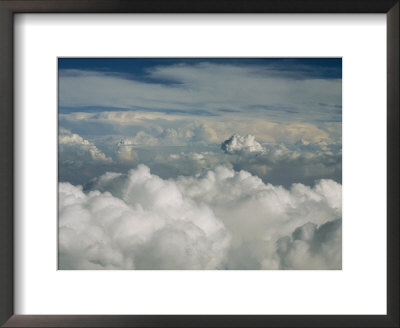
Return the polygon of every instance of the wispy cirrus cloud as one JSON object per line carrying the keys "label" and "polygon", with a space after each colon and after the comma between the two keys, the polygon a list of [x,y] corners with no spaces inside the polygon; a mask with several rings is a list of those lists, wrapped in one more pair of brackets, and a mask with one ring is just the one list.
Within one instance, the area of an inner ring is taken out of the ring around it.
{"label": "wispy cirrus cloud", "polygon": [[118,73],[78,70],[60,70],[60,107],[76,107],[99,106],[106,108],[121,108],[155,112],[188,114],[189,115],[220,116],[227,112],[245,115],[263,116],[268,119],[276,121],[284,120],[311,121],[320,120],[337,122],[341,120],[341,111],[327,111],[327,106],[341,106],[341,79],[305,76],[301,79],[282,73],[272,67],[266,66],[236,66],[228,64],[217,64],[205,62],[192,65],[187,64],[173,65],[159,65],[147,70],[145,77],[125,76]]}

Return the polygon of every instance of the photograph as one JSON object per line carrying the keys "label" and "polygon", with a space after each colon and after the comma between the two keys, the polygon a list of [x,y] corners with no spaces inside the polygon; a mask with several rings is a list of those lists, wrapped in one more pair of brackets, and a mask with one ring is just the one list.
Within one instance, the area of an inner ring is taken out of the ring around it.
{"label": "photograph", "polygon": [[58,57],[58,270],[342,270],[342,57],[288,58],[270,57],[196,58],[150,57],[142,58]]}

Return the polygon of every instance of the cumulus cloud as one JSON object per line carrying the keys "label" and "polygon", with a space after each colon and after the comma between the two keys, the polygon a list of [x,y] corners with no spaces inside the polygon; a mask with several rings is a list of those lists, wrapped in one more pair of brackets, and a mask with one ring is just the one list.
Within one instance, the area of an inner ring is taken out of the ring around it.
{"label": "cumulus cloud", "polygon": [[127,177],[114,173],[105,174],[95,182],[93,188],[103,190],[110,189],[113,194],[108,191],[91,191],[85,194],[81,188],[65,183],[59,184],[59,252],[61,269],[207,269],[218,268],[229,243],[229,234],[222,223],[207,206],[195,203],[184,196],[175,183],[161,179],[151,174],[147,167],[139,166],[137,170],[132,170]]}
{"label": "cumulus cloud", "polygon": [[233,134],[229,139],[224,141],[221,145],[221,149],[227,153],[231,154],[238,153],[246,152],[253,153],[261,153],[265,151],[265,150],[260,143],[256,141],[254,136],[252,135],[241,136],[237,134]]}
{"label": "cumulus cloud", "polygon": [[303,139],[299,140],[293,144],[262,144],[256,141],[255,137],[251,135],[245,137],[235,134],[221,144],[221,150],[230,157],[224,157],[236,170],[246,170],[262,178],[265,182],[269,182],[286,185],[296,182],[302,182],[308,184],[313,184],[315,180],[322,178],[329,178],[341,182],[341,143],[332,143],[325,139],[320,139],[314,142]]}
{"label": "cumulus cloud", "polygon": [[278,240],[278,244],[277,253],[280,259],[281,269],[316,269],[323,267],[330,269],[336,269],[341,268],[342,258],[342,225],[341,218],[324,224],[319,227],[314,224],[309,222],[298,228],[293,232],[291,236],[284,237]]}
{"label": "cumulus cloud", "polygon": [[120,145],[118,148],[117,153],[117,157],[119,161],[124,162],[129,162],[127,163],[133,162],[138,159],[137,154],[132,148],[130,145]]}
{"label": "cumulus cloud", "polygon": [[[101,130],[105,134],[118,134],[131,137],[141,131],[160,141],[178,142],[184,144],[196,142],[205,143],[220,143],[232,135],[232,130],[243,137],[250,133],[257,137],[257,142],[274,144],[285,143],[294,143],[301,139],[306,142],[313,143],[325,141],[329,143],[341,141],[341,123],[324,123],[316,124],[308,122],[292,122],[288,121],[276,122],[263,115],[258,116],[250,115],[243,116],[238,113],[225,113],[219,116],[202,116],[190,117],[175,113],[152,113],[136,111],[106,111],[94,113],[75,112],[71,113],[63,113],[59,115],[61,125],[82,135],[89,129],[94,130]],[[165,140],[161,137],[170,137]]]}
{"label": "cumulus cloud", "polygon": [[263,142],[257,135],[246,135],[234,134],[222,143],[214,128],[202,122],[195,121],[176,126],[167,126],[153,125],[147,129],[129,129],[125,135],[111,134],[83,136],[61,129],[59,153],[60,168],[59,172],[62,181],[69,181],[75,184],[85,184],[92,178],[102,174],[107,171],[125,172],[139,163],[143,163],[151,168],[153,172],[164,178],[175,178],[180,175],[190,176],[198,174],[222,164],[238,171],[245,170],[260,177],[264,182],[288,186],[297,181],[311,186],[317,179],[326,178],[341,182],[341,143],[332,141],[325,138],[313,139],[301,138],[292,144]]}
{"label": "cumulus cloud", "polygon": [[[116,157],[119,162],[126,163],[133,163],[138,160],[138,155],[134,149],[137,145],[135,138],[119,138],[117,145]],[[137,137],[143,139],[141,140],[149,139],[145,137],[147,136],[139,135],[138,133]],[[115,139],[111,138],[110,140],[112,144],[115,143]]]}
{"label": "cumulus cloud", "polygon": [[331,180],[321,180],[313,188],[300,184],[295,184],[289,189],[264,183],[261,179],[245,171],[237,171],[221,166],[200,175],[165,179],[151,173],[148,167],[141,165],[127,174],[107,173],[93,180],[85,189],[66,183],[59,183],[59,269],[280,269],[341,269],[341,236],[339,232],[341,216],[341,185]]}
{"label": "cumulus cloud", "polygon": [[112,162],[112,158],[107,156],[97,148],[94,144],[78,135],[73,133],[66,129],[60,129],[58,142],[59,146],[59,152],[61,156],[63,161],[93,162],[110,163]]}

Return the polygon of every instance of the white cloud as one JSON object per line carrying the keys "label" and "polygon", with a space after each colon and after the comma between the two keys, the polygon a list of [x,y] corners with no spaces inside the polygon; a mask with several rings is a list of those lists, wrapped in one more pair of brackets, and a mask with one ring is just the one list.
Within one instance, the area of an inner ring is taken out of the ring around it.
{"label": "white cloud", "polygon": [[[72,133],[63,136],[60,140],[60,175],[63,181],[70,181],[76,184],[84,184],[92,178],[110,170],[118,172],[125,172],[130,168],[140,163],[147,165],[157,174],[164,178],[172,178],[182,175],[194,175],[222,164],[240,170],[245,170],[260,177],[265,182],[287,186],[295,182],[312,185],[316,179],[326,178],[341,182],[341,143],[333,143],[328,139],[318,139],[314,142],[310,139],[297,139],[297,142],[291,144],[263,143],[257,135],[232,135],[232,132],[225,133],[215,125],[198,121],[191,122],[181,121],[182,124],[174,125],[153,124],[150,128],[143,128],[146,124],[131,127],[127,128],[125,135],[116,134],[92,135],[84,138],[75,134],[79,141],[68,146],[61,143],[72,142]],[[89,147],[86,139],[90,137],[90,144],[97,148],[92,148],[92,153],[100,155],[92,157],[89,151],[82,151]],[[221,146],[221,134],[231,135]],[[86,167],[86,170],[75,171],[77,167]],[[85,133],[86,123],[83,128],[77,130]],[[93,121],[87,123],[92,128]],[[112,162],[106,158],[114,158]],[[82,142],[86,145],[79,146]],[[99,125],[99,129],[105,130]]]}
{"label": "white cloud", "polygon": [[118,148],[117,153],[117,157],[120,162],[128,162],[126,163],[135,162],[138,158],[137,153],[134,151],[130,145],[120,145]]}
{"label": "white cloud", "polygon": [[[112,146],[116,144],[117,148],[116,153],[116,157],[120,163],[134,163],[138,161],[138,154],[134,149],[139,145],[152,145],[156,142],[153,137],[149,135],[142,131],[134,137],[117,137],[111,138],[107,141],[109,142],[108,146]],[[120,139],[116,142],[116,138]]]}
{"label": "white cloud", "polygon": [[[341,239],[336,228],[329,228],[330,223],[341,219],[341,185],[331,180],[322,180],[312,188],[296,183],[290,190],[264,183],[261,179],[244,171],[237,172],[222,166],[197,176],[165,180],[151,173],[148,167],[141,165],[126,175],[118,173],[107,173],[94,180],[87,192],[68,183],[59,183],[59,241],[60,269],[100,269],[104,268],[125,269],[264,269],[290,268],[337,269],[341,267]],[[316,253],[313,245],[320,245],[325,250]],[[298,241],[306,244],[298,247]],[[300,250],[304,260],[298,257]],[[315,253],[319,259],[314,261]],[[330,248],[335,250],[331,255]]]}
{"label": "white cloud", "polygon": [[95,187],[109,187],[118,197],[113,196],[108,192],[91,191],[87,195],[79,188],[66,183],[59,183],[59,239],[60,267],[68,269],[100,269],[104,268],[123,269],[149,269],[153,268],[166,269],[204,269],[218,267],[229,242],[229,235],[221,222],[207,206],[196,204],[182,194],[175,183],[163,180],[151,174],[146,166],[141,166],[137,169],[121,180],[121,175],[109,173],[99,178]]}
{"label": "white cloud", "polygon": [[221,145],[221,149],[227,153],[231,154],[244,152],[245,153],[249,152],[250,153],[260,153],[265,152],[265,150],[260,143],[256,141],[254,136],[252,135],[241,136],[237,134],[234,134],[228,139],[224,141]]}
{"label": "white cloud", "polygon": [[240,65],[221,65],[204,62],[196,65],[185,65],[159,66],[149,71],[147,78],[175,82],[171,84],[154,81],[150,84],[140,80],[130,79],[120,74],[73,70],[64,70],[60,72],[60,106],[70,107],[91,106],[114,107],[133,109],[144,109],[154,111],[178,111],[185,113],[195,112],[199,114],[222,114],[224,110],[228,110],[231,115],[235,111],[243,116],[270,117],[279,121],[283,116],[286,121],[308,118],[313,120],[324,119],[328,121],[337,120],[337,115],[320,104],[331,104],[335,106],[341,105],[341,79],[329,79],[305,77],[295,78],[273,70],[266,66],[260,67]]}
{"label": "white cloud", "polygon": [[68,130],[64,129],[60,129],[58,142],[59,144],[59,151],[62,161],[94,162],[107,163],[112,163],[112,158],[107,156],[97,148],[94,144],[77,134],[72,133]]}
{"label": "white cloud", "polygon": [[284,237],[278,240],[277,245],[277,252],[279,256],[282,269],[317,269],[323,267],[329,269],[340,269],[342,266],[342,225],[341,218],[324,224],[319,227],[311,223],[307,223],[295,230],[291,236]]}
{"label": "white cloud", "polygon": [[242,136],[249,134],[256,136],[259,143],[278,144],[293,144],[301,140],[307,143],[321,143],[325,142],[329,144],[341,142],[341,123],[324,124],[320,126],[312,123],[286,121],[282,122],[274,122],[266,116],[243,116],[236,113],[230,113],[219,116],[191,116],[173,113],[149,113],[137,111],[106,111],[97,113],[77,113],[59,114],[60,125],[84,134],[88,127],[97,129],[112,134],[117,133],[129,137],[134,137],[136,133],[143,132],[154,138],[159,142],[184,144],[191,143],[220,143],[231,136],[233,131]]}

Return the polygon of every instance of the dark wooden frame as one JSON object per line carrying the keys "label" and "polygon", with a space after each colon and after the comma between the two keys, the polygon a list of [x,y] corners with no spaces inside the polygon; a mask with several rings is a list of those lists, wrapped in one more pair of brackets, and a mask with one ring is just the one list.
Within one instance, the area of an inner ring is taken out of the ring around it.
{"label": "dark wooden frame", "polygon": [[[399,327],[399,148],[399,0],[197,0],[29,0],[0,0],[0,195],[0,323],[7,327],[145,327],[155,326],[196,327],[202,326],[297,327]],[[13,186],[14,182],[13,107],[13,19],[14,13],[131,13],[386,13],[387,19],[387,213],[387,315],[370,315],[366,316],[348,315],[321,315],[283,316],[279,315],[255,316],[216,316],[158,315],[144,316],[139,315],[125,316],[97,315],[91,316],[69,315],[14,315],[13,280]]]}

